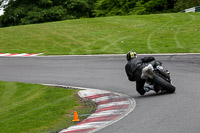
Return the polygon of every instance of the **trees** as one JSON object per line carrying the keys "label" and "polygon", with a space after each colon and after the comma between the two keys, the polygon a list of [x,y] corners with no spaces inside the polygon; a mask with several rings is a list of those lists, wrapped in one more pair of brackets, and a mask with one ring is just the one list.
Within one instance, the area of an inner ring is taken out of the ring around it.
{"label": "trees", "polygon": [[166,12],[171,12],[184,10],[184,9],[196,6],[200,6],[200,0],[32,0],[34,1],[28,0],[0,0],[0,7],[4,7],[5,11],[4,15],[0,17],[0,26],[7,26],[27,24],[39,23],[69,19],[72,19],[84,17],[91,17],[108,16],[118,15],[141,14],[159,13]]}
{"label": "trees", "polygon": [[132,11],[135,6],[136,2],[136,0],[97,0],[97,2],[95,4],[94,15],[97,16],[106,16],[119,15],[123,15],[128,14]]}
{"label": "trees", "polygon": [[157,12],[166,11],[168,10],[168,1],[166,0],[150,0],[152,1],[147,1],[149,2],[145,3],[146,12],[150,13],[154,12],[153,13]]}
{"label": "trees", "polygon": [[[54,21],[62,20],[67,19],[71,19],[83,17],[90,17],[92,13],[90,9],[93,6],[90,6],[90,1],[92,0],[36,0],[32,1],[28,0],[10,0],[8,4],[4,6],[5,8],[4,10],[5,12],[3,16],[2,15],[0,20],[2,26],[9,26],[27,24],[38,23]],[[1,0],[1,6],[3,0]]]}
{"label": "trees", "polygon": [[166,11],[173,9],[174,5],[174,0],[98,0],[95,6],[94,14],[97,16],[105,16],[116,15],[133,14],[143,14],[156,13]]}
{"label": "trees", "polygon": [[175,10],[177,11],[181,11],[185,9],[197,6],[200,6],[200,0],[176,0],[175,6]]}

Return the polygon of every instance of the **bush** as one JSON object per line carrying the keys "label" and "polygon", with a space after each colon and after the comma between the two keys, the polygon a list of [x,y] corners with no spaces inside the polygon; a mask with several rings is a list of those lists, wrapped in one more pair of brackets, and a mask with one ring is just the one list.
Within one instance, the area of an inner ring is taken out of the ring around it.
{"label": "bush", "polygon": [[175,10],[176,11],[180,11],[184,10],[188,8],[197,7],[195,6],[200,6],[200,1],[198,0],[177,0],[176,4],[175,2],[175,8],[174,6]]}
{"label": "bush", "polygon": [[135,0],[98,0],[95,5],[94,14],[96,16],[105,16],[120,15],[124,15],[128,14],[132,11],[135,6],[136,2]]}
{"label": "bush", "polygon": [[47,9],[44,10],[40,8],[36,7],[32,10],[28,12],[26,16],[22,18],[19,24],[28,24],[39,23],[46,22],[55,21],[62,20],[62,18],[65,14],[66,13],[66,9],[61,6],[57,6]]}
{"label": "bush", "polygon": [[161,12],[159,11],[167,10],[168,3],[167,0],[152,0],[144,4],[146,11],[150,13]]}

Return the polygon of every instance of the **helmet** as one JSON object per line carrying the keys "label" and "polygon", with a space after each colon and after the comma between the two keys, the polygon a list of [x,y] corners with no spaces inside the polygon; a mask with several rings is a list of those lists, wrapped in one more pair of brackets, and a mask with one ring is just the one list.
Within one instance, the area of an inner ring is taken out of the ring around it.
{"label": "helmet", "polygon": [[129,61],[133,58],[137,57],[137,53],[132,51],[129,51],[126,56],[127,61]]}

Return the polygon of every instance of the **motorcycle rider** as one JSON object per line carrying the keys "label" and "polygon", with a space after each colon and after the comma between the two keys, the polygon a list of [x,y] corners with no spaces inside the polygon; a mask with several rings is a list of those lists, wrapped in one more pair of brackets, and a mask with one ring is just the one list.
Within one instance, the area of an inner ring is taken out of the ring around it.
{"label": "motorcycle rider", "polygon": [[143,95],[151,90],[154,90],[157,94],[160,90],[159,86],[157,87],[153,87],[152,85],[144,86],[145,83],[147,78],[149,78],[153,79],[154,77],[154,73],[151,71],[149,70],[154,70],[152,69],[158,66],[160,66],[163,64],[159,61],[156,61],[154,57],[151,56],[147,57],[137,57],[137,53],[132,51],[129,51],[126,56],[127,61],[128,61],[125,67],[125,69],[127,76],[130,81],[136,81],[136,88],[137,92],[141,95]]}

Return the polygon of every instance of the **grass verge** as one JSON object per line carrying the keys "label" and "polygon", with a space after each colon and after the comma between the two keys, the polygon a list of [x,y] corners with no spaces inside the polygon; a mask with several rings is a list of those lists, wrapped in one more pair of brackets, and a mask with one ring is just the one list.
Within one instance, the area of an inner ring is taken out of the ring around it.
{"label": "grass verge", "polygon": [[96,54],[123,54],[131,50],[137,51],[137,53],[181,53],[186,52],[190,53],[195,52],[200,52],[200,27],[199,23],[200,19],[200,13],[173,13],[169,14],[138,15],[126,16],[120,16],[96,18],[88,18],[48,23],[4,28],[0,28],[0,53],[44,53],[47,55],[73,55]]}
{"label": "grass verge", "polygon": [[[78,109],[82,109],[86,108],[83,102],[76,96],[77,90],[71,89],[66,89],[54,87],[50,87],[36,84],[32,84],[12,82],[4,82],[0,81],[0,133],[54,133],[75,124],[72,122],[73,118],[73,111]],[[91,113],[94,108],[90,109],[87,108],[87,113]],[[79,119],[83,119],[87,116],[83,116]]]}

